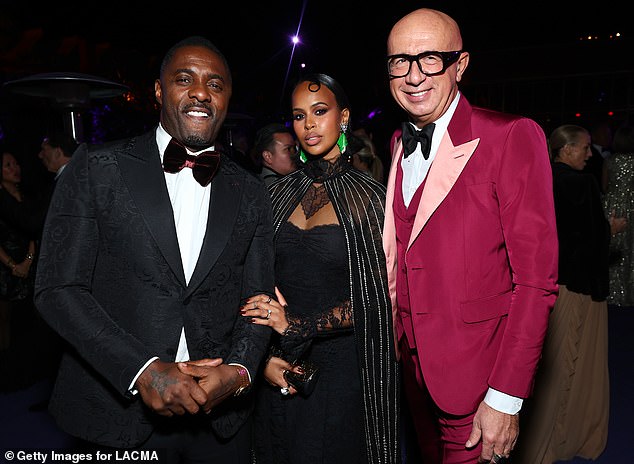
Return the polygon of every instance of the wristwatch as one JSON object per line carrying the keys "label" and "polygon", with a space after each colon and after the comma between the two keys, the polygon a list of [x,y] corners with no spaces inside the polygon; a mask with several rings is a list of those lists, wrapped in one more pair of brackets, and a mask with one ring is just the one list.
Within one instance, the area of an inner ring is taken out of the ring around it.
{"label": "wristwatch", "polygon": [[234,396],[239,396],[243,394],[247,391],[250,386],[250,382],[248,372],[246,368],[242,366],[235,366],[238,374],[240,378],[240,384],[237,390],[235,391]]}

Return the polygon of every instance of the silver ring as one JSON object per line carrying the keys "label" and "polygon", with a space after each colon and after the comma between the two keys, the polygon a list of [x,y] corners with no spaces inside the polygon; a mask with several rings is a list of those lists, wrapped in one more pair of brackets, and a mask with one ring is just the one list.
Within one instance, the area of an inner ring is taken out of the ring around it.
{"label": "silver ring", "polygon": [[494,453],[492,457],[491,462],[495,464],[499,462],[500,460],[504,458],[505,457],[499,454]]}
{"label": "silver ring", "polygon": [[272,311],[273,310],[269,309],[268,308],[267,313],[266,319],[269,320],[272,313]]}
{"label": "silver ring", "polygon": [[271,302],[272,299],[271,296],[269,296],[267,301],[264,302],[267,303],[267,304]]}
{"label": "silver ring", "polygon": [[281,394],[285,396],[289,395],[290,393],[290,389],[288,387],[284,387],[280,389]]}

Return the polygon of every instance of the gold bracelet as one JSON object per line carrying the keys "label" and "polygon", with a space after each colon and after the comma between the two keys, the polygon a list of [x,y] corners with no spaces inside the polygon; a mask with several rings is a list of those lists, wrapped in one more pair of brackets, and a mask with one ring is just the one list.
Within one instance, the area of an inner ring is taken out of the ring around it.
{"label": "gold bracelet", "polygon": [[234,392],[234,396],[239,396],[247,391],[250,385],[248,372],[245,367],[239,366],[235,366],[240,379],[240,383],[238,389]]}

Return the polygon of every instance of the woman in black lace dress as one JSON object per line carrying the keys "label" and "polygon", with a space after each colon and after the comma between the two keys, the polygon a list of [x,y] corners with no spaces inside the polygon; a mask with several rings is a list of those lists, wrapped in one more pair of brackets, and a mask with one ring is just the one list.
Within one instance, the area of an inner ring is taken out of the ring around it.
{"label": "woman in black lace dress", "polygon": [[[330,77],[322,74],[304,76],[294,89],[292,96],[293,125],[306,162],[303,168],[270,185],[274,215],[276,254],[275,272],[278,291],[277,300],[261,295],[251,298],[241,312],[257,324],[269,325],[274,329],[273,350],[263,369],[264,381],[258,381],[255,421],[254,456],[257,464],[366,463],[399,463],[398,436],[398,381],[381,232],[384,216],[385,189],[383,185],[352,167],[346,148],[346,134],[350,113],[348,101],[339,84]],[[301,372],[298,362],[311,361],[318,369],[313,390],[308,394],[297,391],[284,375],[285,371]]]}

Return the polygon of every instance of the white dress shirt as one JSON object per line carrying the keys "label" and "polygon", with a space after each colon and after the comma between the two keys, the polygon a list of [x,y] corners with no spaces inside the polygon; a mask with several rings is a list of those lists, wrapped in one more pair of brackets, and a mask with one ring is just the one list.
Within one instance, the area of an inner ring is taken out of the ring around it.
{"label": "white dress shirt", "polygon": [[[189,283],[198,259],[206,231],[211,187],[211,183],[204,187],[195,180],[192,169],[183,169],[177,173],[164,173],[166,183],[174,216],[178,242],[186,283]],[[162,163],[164,152],[172,137],[165,131],[160,123],[156,133],[156,139]],[[184,326],[181,333],[176,355],[175,362],[183,362],[190,360],[185,334]],[[133,387],[137,379],[149,364],[159,358],[155,356],[147,361],[131,382],[130,389],[132,393],[137,393]],[[205,150],[214,150],[213,146],[195,153],[187,152],[195,156]],[[248,376],[250,381],[251,377],[247,369]]]}
{"label": "white dress shirt", "polygon": [[[193,169],[183,169],[177,173],[164,173],[167,187],[174,216],[178,241],[186,283],[188,283],[194,271],[206,232],[211,185],[202,186],[193,178]],[[172,137],[159,125],[157,131],[157,142],[162,161],[164,152]],[[177,362],[190,360],[183,327],[175,361]],[[193,153],[187,152],[195,156],[203,150]]]}
{"label": "white dress shirt", "polygon": [[[419,143],[414,152],[410,154],[407,158],[403,157],[401,161],[401,165],[403,173],[403,181],[402,188],[405,205],[408,206],[418,188],[425,179],[438,150],[439,146],[457,107],[460,96],[458,92],[447,110],[438,120],[434,121],[435,127],[433,132],[429,157],[425,160]],[[523,400],[520,398],[514,397],[489,387],[489,388],[484,400],[489,406],[499,411],[509,414],[517,414],[521,408]]]}

